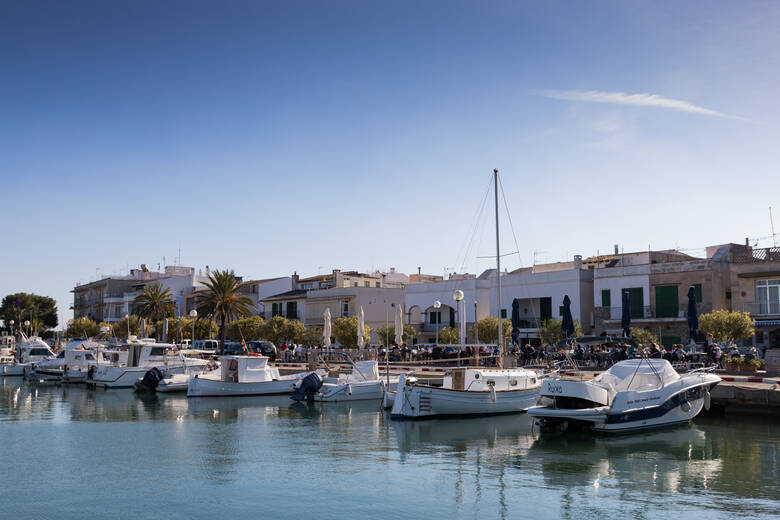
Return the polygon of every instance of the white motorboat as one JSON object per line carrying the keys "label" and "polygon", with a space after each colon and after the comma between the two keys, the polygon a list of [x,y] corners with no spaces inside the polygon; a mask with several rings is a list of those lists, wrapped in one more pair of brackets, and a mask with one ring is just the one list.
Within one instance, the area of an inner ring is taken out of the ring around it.
{"label": "white motorboat", "polygon": [[722,380],[717,375],[701,370],[679,375],[667,360],[657,359],[632,359],[617,363],[592,381],[570,381],[559,379],[549,379],[544,382],[541,393],[540,405],[530,409],[529,414],[538,418],[543,431],[564,431],[574,429],[589,429],[601,432],[625,432],[655,428],[687,422],[709,406],[711,389]]}
{"label": "white motorboat", "polygon": [[404,374],[400,376],[392,409],[391,417],[395,419],[414,419],[438,416],[472,416],[524,412],[537,403],[541,384],[540,376],[535,371],[520,369],[454,368],[444,377],[442,388],[409,382]]}
{"label": "white motorboat", "polygon": [[[353,364],[352,373],[341,375],[337,378],[327,377],[323,378],[323,383],[319,390],[311,396],[314,401],[329,402],[368,400],[379,400],[384,397],[387,380],[380,378],[377,361],[358,361]],[[389,382],[393,390],[398,382],[398,377],[392,377]]]}
{"label": "white motorboat", "polygon": [[269,358],[264,356],[241,356],[227,355],[220,357],[220,370],[207,374],[194,374],[188,381],[187,397],[249,396],[290,394],[294,391],[296,383],[313,372],[305,372],[284,376],[280,376],[278,368],[268,365]]}
{"label": "white motorboat", "polygon": [[170,374],[163,374],[163,379],[158,382],[155,390],[158,392],[168,393],[179,392],[187,392],[189,379],[195,375],[204,376],[209,374],[214,375],[219,368],[219,363],[213,362],[203,366],[189,368],[185,371],[181,373]]}
{"label": "white motorboat", "polygon": [[87,350],[80,347],[68,350],[63,350],[56,357],[38,362],[32,365],[27,377],[35,381],[57,381],[77,383],[85,382],[89,367],[98,364],[100,360],[108,364],[108,360],[104,359],[100,350]]}
{"label": "white motorboat", "polygon": [[187,368],[207,364],[207,360],[188,358],[185,362],[178,352],[175,345],[160,343],[153,343],[142,340],[128,343],[126,362],[122,363],[120,353],[112,353],[108,364],[98,364],[90,367],[86,381],[88,385],[106,388],[133,388],[137,380],[145,375],[147,371],[154,367],[165,373],[184,373]]}
{"label": "white motorboat", "polygon": [[0,375],[5,376],[24,376],[26,371],[30,371],[34,363],[53,358],[54,354],[49,345],[37,336],[33,336],[18,345],[16,356],[4,357],[0,361]]}

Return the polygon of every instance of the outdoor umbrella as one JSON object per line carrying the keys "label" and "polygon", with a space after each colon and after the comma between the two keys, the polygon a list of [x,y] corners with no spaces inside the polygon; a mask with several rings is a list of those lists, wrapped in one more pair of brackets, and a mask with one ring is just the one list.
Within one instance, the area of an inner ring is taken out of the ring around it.
{"label": "outdoor umbrella", "polygon": [[140,331],[140,338],[145,338],[146,336],[146,320],[144,319],[141,320]]}
{"label": "outdoor umbrella", "polygon": [[511,336],[513,345],[519,345],[520,339],[519,337],[520,331],[519,299],[515,298],[512,303],[512,315],[511,313],[512,331]]}
{"label": "outdoor umbrella", "polygon": [[402,339],[403,333],[403,311],[400,305],[397,305],[397,311],[394,324],[395,326],[395,335],[394,340],[396,345],[400,346],[404,340]]}
{"label": "outdoor umbrella", "polygon": [[166,317],[163,321],[162,332],[162,336],[161,341],[163,342],[167,342],[168,336],[168,320]]}
{"label": "outdoor umbrella", "polygon": [[362,349],[365,344],[365,334],[364,311],[361,305],[358,312],[357,337],[357,343],[358,349]]}
{"label": "outdoor umbrella", "polygon": [[621,326],[623,330],[624,337],[631,337],[631,331],[630,327],[631,323],[630,300],[630,295],[627,291],[622,293],[622,313]]}
{"label": "outdoor umbrella", "polygon": [[570,307],[571,301],[568,295],[565,295],[563,301],[562,331],[566,339],[573,336],[575,332],[575,328],[573,319]]}
{"label": "outdoor umbrella", "polygon": [[693,343],[698,333],[698,319],[695,288],[691,286],[688,292],[688,307],[687,316],[689,332],[689,343]]}
{"label": "outdoor umbrella", "polygon": [[331,326],[331,316],[330,309],[326,308],[324,315],[323,338],[323,342],[324,346],[329,347],[331,344],[331,333],[332,335]]}

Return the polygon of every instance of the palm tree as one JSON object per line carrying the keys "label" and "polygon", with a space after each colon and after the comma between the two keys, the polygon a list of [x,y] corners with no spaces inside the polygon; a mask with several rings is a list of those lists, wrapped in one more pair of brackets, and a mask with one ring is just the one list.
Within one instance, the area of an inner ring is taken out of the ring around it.
{"label": "palm tree", "polygon": [[235,319],[252,315],[252,310],[255,306],[251,298],[238,292],[241,285],[233,270],[215,270],[209,277],[209,281],[204,283],[207,288],[197,296],[198,313],[209,317],[217,321],[220,327],[220,354],[224,354],[224,346],[226,335],[226,324]]}
{"label": "palm tree", "polygon": [[160,320],[175,315],[175,304],[168,288],[163,289],[159,283],[144,288],[143,292],[136,296],[133,301],[135,312],[140,318],[147,318],[151,320]]}

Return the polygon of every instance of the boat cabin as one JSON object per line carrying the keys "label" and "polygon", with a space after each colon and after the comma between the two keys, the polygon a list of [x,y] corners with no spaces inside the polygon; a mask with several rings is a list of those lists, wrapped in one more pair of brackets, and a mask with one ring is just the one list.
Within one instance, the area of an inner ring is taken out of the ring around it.
{"label": "boat cabin", "polygon": [[128,344],[126,363],[128,367],[161,366],[175,360],[179,360],[178,351],[174,344],[154,343],[147,343],[132,343]]}
{"label": "boat cabin", "polygon": [[491,387],[496,391],[519,390],[537,385],[538,379],[535,373],[525,370],[509,370],[478,368],[453,368],[446,374],[443,380],[443,388],[447,389],[469,391],[490,391]]}
{"label": "boat cabin", "polygon": [[277,368],[268,365],[269,358],[264,356],[220,356],[221,370],[221,380],[226,382],[249,383],[272,381],[279,378],[279,373]]}

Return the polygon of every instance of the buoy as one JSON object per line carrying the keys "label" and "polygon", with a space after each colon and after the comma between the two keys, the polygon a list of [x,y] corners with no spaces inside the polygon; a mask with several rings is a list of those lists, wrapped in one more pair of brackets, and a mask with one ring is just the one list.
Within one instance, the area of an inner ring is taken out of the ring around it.
{"label": "buoy", "polygon": [[706,411],[709,411],[711,407],[711,397],[710,393],[708,389],[705,389],[704,394],[704,407]]}

